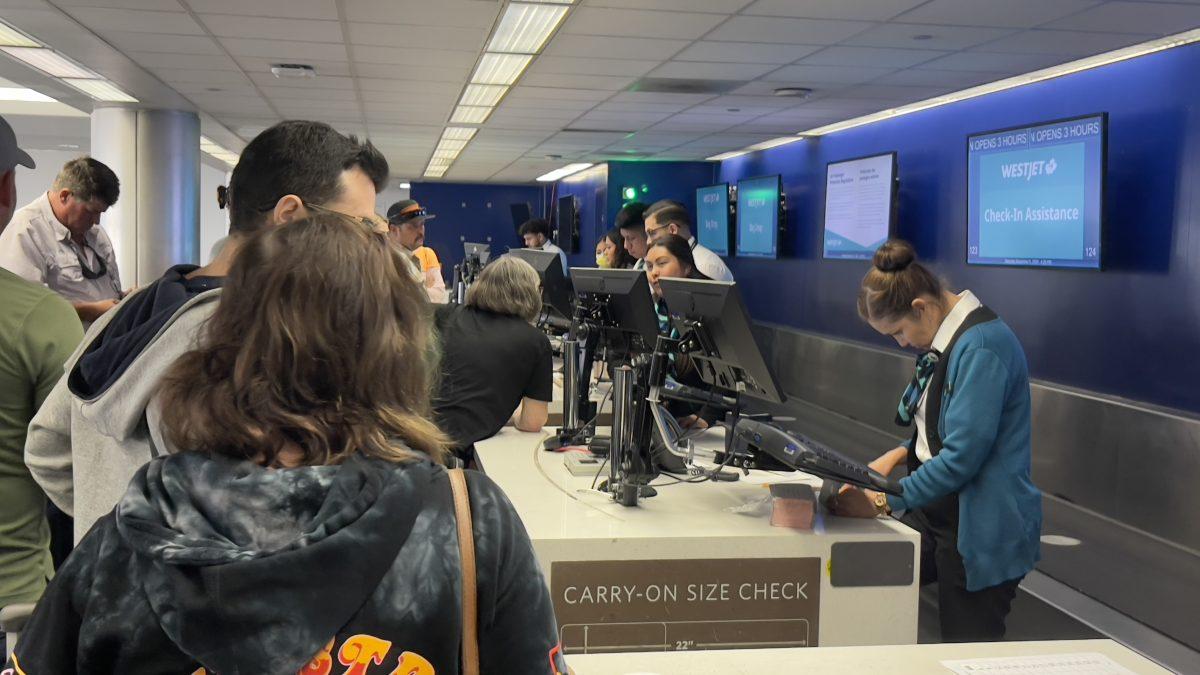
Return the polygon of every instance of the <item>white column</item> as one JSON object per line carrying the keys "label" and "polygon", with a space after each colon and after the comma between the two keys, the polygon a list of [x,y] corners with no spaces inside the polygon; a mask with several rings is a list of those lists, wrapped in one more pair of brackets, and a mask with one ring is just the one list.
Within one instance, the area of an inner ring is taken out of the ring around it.
{"label": "white column", "polygon": [[199,205],[199,119],[195,113],[172,110],[137,110],[129,108],[101,107],[94,111],[91,118],[92,156],[111,167],[121,181],[121,196],[100,221],[113,241],[123,282],[127,286],[149,284],[173,264],[200,262]]}

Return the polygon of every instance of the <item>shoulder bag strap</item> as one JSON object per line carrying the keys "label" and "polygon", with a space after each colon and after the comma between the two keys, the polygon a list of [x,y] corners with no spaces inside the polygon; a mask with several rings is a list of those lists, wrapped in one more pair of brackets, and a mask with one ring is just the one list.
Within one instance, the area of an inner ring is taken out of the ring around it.
{"label": "shoulder bag strap", "polygon": [[462,469],[453,469],[448,471],[453,495],[457,525],[457,532],[460,551],[462,589],[462,675],[480,675],[479,657],[477,617],[477,586],[476,565],[471,510],[465,473]]}

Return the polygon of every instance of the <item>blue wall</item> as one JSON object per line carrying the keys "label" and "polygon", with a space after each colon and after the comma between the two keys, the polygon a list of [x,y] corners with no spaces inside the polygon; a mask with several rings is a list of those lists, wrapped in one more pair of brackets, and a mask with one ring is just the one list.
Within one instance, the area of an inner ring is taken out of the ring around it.
{"label": "blue wall", "polygon": [[[824,168],[826,162],[898,150],[900,189],[898,231],[956,288],[969,288],[1005,318],[1023,342],[1035,378],[1200,413],[1200,198],[1200,88],[1191,85],[1200,69],[1200,47],[1192,45],[886,121],[722,162],[718,180],[733,182],[744,177],[781,173],[789,202],[783,259],[772,261],[730,259],[754,317],[840,337],[888,345],[857,318],[854,299],[867,263],[820,260]],[[1104,272],[966,267],[966,136],[971,133],[1097,112],[1109,112],[1109,139]]]}
{"label": "blue wall", "polygon": [[608,229],[611,219],[606,210],[609,191],[608,187],[609,169],[607,164],[601,164],[557,182],[555,198],[570,196],[575,197],[579,220],[580,241],[577,252],[568,254],[569,265],[573,267],[595,267],[595,245],[603,233]]}
{"label": "blue wall", "polygon": [[503,253],[510,247],[522,247],[523,243],[513,224],[510,209],[510,203],[529,202],[535,218],[543,213],[545,206],[543,186],[415,182],[411,185],[410,196],[437,217],[426,224],[426,245],[434,249],[440,258],[448,285],[454,265],[460,263],[464,254],[462,242],[490,242],[494,256]]}

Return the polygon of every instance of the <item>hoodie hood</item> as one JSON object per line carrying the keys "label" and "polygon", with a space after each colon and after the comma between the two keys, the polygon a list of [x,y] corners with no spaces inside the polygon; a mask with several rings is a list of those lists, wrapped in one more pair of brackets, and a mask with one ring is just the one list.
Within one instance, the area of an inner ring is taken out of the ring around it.
{"label": "hoodie hood", "polygon": [[80,399],[89,400],[104,394],[123,374],[176,314],[179,309],[196,295],[220,287],[223,277],[198,277],[190,279],[186,276],[199,268],[194,265],[179,265],[169,269],[163,276],[143,290],[132,295],[115,310],[116,314],[89,345],[72,370],[68,382],[71,392]]}
{"label": "hoodie hood", "polygon": [[299,671],[364,605],[393,564],[442,470],[427,459],[401,464],[354,455],[340,465],[277,469],[192,452],[153,460],[138,472],[116,511],[116,526],[122,540],[137,553],[132,571],[166,634],[182,651],[217,673],[293,673]]}

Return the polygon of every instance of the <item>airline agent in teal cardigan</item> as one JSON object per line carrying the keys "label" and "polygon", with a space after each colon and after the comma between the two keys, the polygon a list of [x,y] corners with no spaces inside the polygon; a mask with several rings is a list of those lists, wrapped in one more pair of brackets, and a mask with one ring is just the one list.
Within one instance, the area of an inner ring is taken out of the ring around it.
{"label": "airline agent in teal cardigan", "polygon": [[942,636],[945,642],[1002,640],[1007,616],[1018,585],[1039,559],[1042,496],[1031,480],[1030,390],[1027,364],[1022,347],[1011,329],[969,291],[956,295],[946,290],[940,280],[917,261],[911,244],[892,240],[876,251],[872,268],[863,280],[858,302],[860,314],[875,330],[921,352],[914,377],[897,408],[897,423],[914,428],[911,440],[875,460],[870,466],[886,475],[905,462],[910,474],[900,481],[904,494],[898,498],[849,487],[839,495],[833,508],[840,515],[870,517],[894,513],[921,534],[921,584],[937,582]]}

